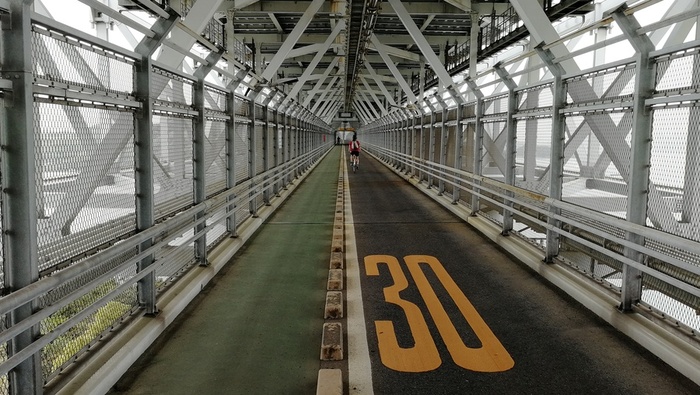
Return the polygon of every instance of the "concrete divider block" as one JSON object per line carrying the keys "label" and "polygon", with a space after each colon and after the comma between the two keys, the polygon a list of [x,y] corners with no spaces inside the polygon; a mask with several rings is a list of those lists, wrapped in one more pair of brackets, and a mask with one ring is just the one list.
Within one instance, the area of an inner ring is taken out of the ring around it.
{"label": "concrete divider block", "polygon": [[338,319],[343,317],[343,301],[342,292],[338,291],[328,291],[326,297],[326,301],[325,305],[324,318],[327,319]]}
{"label": "concrete divider block", "polygon": [[330,269],[328,277],[327,290],[343,290],[343,270],[339,269]]}
{"label": "concrete divider block", "polygon": [[320,369],[318,374],[316,395],[343,395],[342,371],[339,369]]}
{"label": "concrete divider block", "polygon": [[336,239],[334,238],[332,242],[332,252],[343,252],[343,240],[341,239]]}
{"label": "concrete divider block", "polygon": [[343,341],[342,324],[334,322],[332,323],[325,323],[323,327],[323,333],[320,359],[327,361],[337,361],[343,359]]}
{"label": "concrete divider block", "polygon": [[343,256],[342,252],[332,252],[330,261],[330,265],[329,269],[343,269]]}

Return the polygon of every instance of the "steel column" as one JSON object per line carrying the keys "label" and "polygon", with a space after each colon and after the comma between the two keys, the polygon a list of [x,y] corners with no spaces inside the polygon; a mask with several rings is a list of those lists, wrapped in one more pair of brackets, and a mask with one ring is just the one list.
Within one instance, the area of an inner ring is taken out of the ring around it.
{"label": "steel column", "polygon": [[[507,116],[505,134],[506,132],[505,161],[504,182],[508,185],[515,185],[515,168],[516,146],[515,142],[517,137],[516,128],[516,121],[514,117],[517,107],[515,90],[517,86],[500,64],[495,64],[494,69],[508,89]],[[505,207],[503,211],[503,224],[502,235],[508,235],[513,227],[513,201],[510,199],[504,202]],[[512,192],[506,190],[505,195],[512,198]]]}
{"label": "steel column", "polygon": [[[563,82],[562,78],[564,71],[560,64],[556,63],[554,59],[554,55],[549,51],[539,46],[535,48],[539,56],[547,65],[554,78],[554,82],[552,86],[553,94],[552,117],[551,145],[550,156],[550,180],[549,197],[556,200],[562,200],[563,182],[564,150],[564,143],[566,136],[565,120],[563,115],[559,112],[566,106],[566,88]],[[547,228],[546,235],[546,253],[544,261],[548,263],[553,263],[553,258],[559,254],[560,242],[559,232]],[[548,224],[555,228],[561,228],[561,222],[553,217],[559,215],[561,210],[553,205],[550,209],[551,216],[548,219]]]}
{"label": "steel column", "polygon": [[[142,106],[136,117],[134,144],[135,176],[136,208],[136,226],[138,231],[146,230],[154,225],[154,196],[153,173],[153,132],[152,117],[154,101],[152,94],[153,83],[152,74],[152,56],[179,20],[179,15],[170,9],[170,17],[166,19],[160,18],[151,29],[155,34],[153,38],[145,37],[134,50],[142,57],[136,65],[135,83],[135,95],[140,101]],[[147,315],[155,315],[158,311],[156,304],[155,271],[151,273],[138,282],[138,297],[140,305],[144,308]],[[137,270],[141,271],[153,264],[153,255],[140,260]],[[142,251],[151,247],[153,240],[148,240],[139,245]]]}
{"label": "steel column", "polygon": [[[650,109],[645,105],[645,100],[652,96],[655,82],[653,64],[649,57],[649,53],[654,50],[654,46],[649,37],[644,34],[638,35],[637,30],[641,27],[634,16],[626,16],[624,12],[627,6],[623,5],[611,13],[613,18],[636,51],[635,57],[636,61],[635,92],[632,111],[633,111],[630,170],[628,185],[627,216],[627,221],[641,225],[646,225],[648,214],[648,209],[647,205],[650,187],[650,172],[652,128],[652,121]],[[633,306],[641,300],[642,292],[642,278],[640,270],[624,265],[623,270],[621,311],[632,311]],[[635,249],[626,246],[623,252],[625,256],[640,263],[644,263],[644,255]],[[645,246],[645,238],[635,233],[626,232],[626,239],[641,246]]]}
{"label": "steel column", "polygon": [[[223,54],[223,50],[219,52],[211,52],[206,59],[206,64],[202,64],[195,72],[193,76],[196,80],[194,87],[194,106],[198,114],[194,124],[193,135],[193,165],[194,187],[194,197],[193,202],[195,205],[206,201],[206,172],[207,168],[205,155],[206,137],[205,131],[206,127],[205,100],[205,78]],[[203,233],[201,236],[195,239],[195,259],[199,262],[200,266],[208,266],[206,251],[206,233]],[[195,235],[206,230],[206,223],[199,223],[194,230]],[[196,216],[197,221],[204,217],[205,213],[200,211]]]}
{"label": "steel column", "polygon": [[[3,235],[4,255],[4,286],[10,290],[17,290],[28,286],[38,280],[37,211],[37,189],[34,182],[37,178],[34,123],[32,48],[31,1],[10,1],[8,19],[3,21],[3,72],[12,76],[12,94],[4,99],[2,132],[3,197],[4,223]],[[22,362],[8,373],[10,394],[42,394],[43,380],[41,365],[41,353],[36,353]],[[8,358],[30,345],[41,336],[40,329],[37,325],[13,338],[7,345]],[[32,315],[39,308],[34,301],[11,311],[7,317],[7,325],[12,326]],[[8,149],[8,142],[12,142],[12,149]]]}

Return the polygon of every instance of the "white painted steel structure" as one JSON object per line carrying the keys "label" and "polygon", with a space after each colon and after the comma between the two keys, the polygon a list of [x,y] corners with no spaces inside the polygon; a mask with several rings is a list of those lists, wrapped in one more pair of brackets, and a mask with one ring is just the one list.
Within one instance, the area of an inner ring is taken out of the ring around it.
{"label": "white painted steel structure", "polygon": [[[0,96],[2,245],[0,359],[0,394],[37,394],[68,385],[61,373],[85,355],[108,332],[128,331],[134,317],[157,315],[168,322],[183,306],[171,304],[168,291],[195,266],[217,267],[279,202],[331,147],[339,127],[355,129],[366,150],[450,207],[465,212],[504,247],[547,262],[537,269],[586,305],[602,293],[607,299],[590,308],[633,337],[653,326],[655,337],[645,345],[674,367],[700,383],[700,318],[700,126],[698,6],[694,0],[590,1],[510,1],[376,1],[73,0],[70,14],[46,0],[0,0]],[[92,17],[88,23],[75,20],[79,10]],[[99,384],[108,388],[118,369]]]}

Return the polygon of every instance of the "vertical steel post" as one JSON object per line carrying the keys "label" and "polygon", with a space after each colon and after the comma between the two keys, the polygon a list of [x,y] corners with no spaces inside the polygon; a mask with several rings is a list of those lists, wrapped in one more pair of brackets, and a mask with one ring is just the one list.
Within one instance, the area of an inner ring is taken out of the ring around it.
{"label": "vertical steel post", "polygon": [[[430,120],[429,133],[429,140],[428,138],[429,147],[428,160],[431,164],[431,168],[433,167],[432,164],[434,162],[435,148],[435,109],[431,106]],[[428,171],[428,175],[427,187],[429,190],[432,186],[433,180],[432,171]]]}
{"label": "vertical steel post", "polygon": [[[135,95],[141,103],[141,108],[136,117],[134,144],[135,176],[136,208],[136,226],[138,231],[146,230],[154,225],[154,196],[153,173],[153,129],[152,120],[153,106],[151,70],[152,66],[151,57],[179,20],[179,15],[172,10],[168,19],[160,18],[150,29],[156,33],[153,38],[145,37],[137,46],[134,51],[141,57],[136,64],[135,82]],[[145,309],[146,315],[155,315],[158,311],[156,305],[155,270],[138,282],[138,297],[140,305]],[[142,271],[153,264],[154,258],[152,254],[138,262],[137,271]],[[139,246],[142,251],[151,247],[153,240],[146,240]]]}
{"label": "vertical steel post", "polygon": [[[440,97],[439,102],[442,108],[441,122],[440,159],[440,163],[442,166],[446,166],[447,156],[447,150],[449,129],[447,125],[447,116],[448,112],[446,103]],[[446,189],[444,177],[440,177],[438,187],[438,195],[441,196],[443,195]],[[441,167],[440,171],[444,171]]]}
{"label": "vertical steel post", "polygon": [[[550,186],[549,197],[556,200],[562,200],[563,182],[564,151],[565,131],[565,121],[564,116],[559,112],[565,107],[566,101],[566,88],[563,82],[562,78],[564,71],[560,64],[556,63],[553,55],[550,50],[542,49],[542,44],[535,48],[539,56],[547,65],[554,78],[552,89],[553,93],[552,118],[551,144],[550,157]],[[546,255],[544,261],[548,263],[552,263],[554,257],[559,254],[560,240],[559,233],[547,228],[546,237],[547,242]],[[561,228],[561,222],[551,216],[548,219],[548,224],[556,228]],[[553,215],[559,215],[561,210],[556,207],[550,207],[550,213]]]}
{"label": "vertical steel post", "polygon": [[[468,77],[466,82],[476,98],[475,111],[474,137],[473,148],[473,172],[474,176],[478,177],[482,176],[483,160],[483,143],[484,127],[482,119],[484,110],[484,96],[472,78]],[[478,186],[481,182],[474,178],[474,185],[472,189],[471,204],[471,215],[475,216],[480,209],[480,200],[478,194],[481,192]]]}
{"label": "vertical steel post", "polygon": [[[229,117],[226,123],[226,184],[228,191],[236,186],[235,142],[236,114],[235,107],[235,89],[229,89],[226,98],[226,112]],[[236,211],[237,205],[235,202],[238,196],[232,195],[228,198],[227,213],[227,232],[233,237],[237,237]]]}
{"label": "vertical steel post", "polygon": [[[515,172],[516,140],[517,136],[516,131],[516,121],[514,117],[516,109],[516,95],[515,90],[517,86],[500,64],[495,64],[494,69],[508,89],[507,110],[506,128],[505,167],[504,181],[508,185],[515,185]],[[513,213],[512,209],[513,205],[512,196],[512,192],[506,191],[505,194],[507,200],[503,202],[506,207],[503,211],[503,220],[502,235],[507,235],[513,230]]]}
{"label": "vertical steel post", "polygon": [[[31,1],[9,1],[9,20],[2,21],[3,35],[3,74],[11,76],[13,93],[5,101],[6,108],[2,110],[3,118],[2,133],[3,175],[3,212],[5,227],[3,235],[5,248],[4,273],[5,287],[10,290],[19,290],[38,280],[37,210],[36,165],[34,122],[31,11]],[[36,353],[23,361],[8,373],[10,394],[41,394],[43,385],[41,365],[41,353]],[[14,337],[8,344],[8,357],[16,354],[33,343],[40,335],[40,329],[37,325]],[[32,315],[39,308],[33,301],[10,312],[7,317],[7,325],[12,326]]]}
{"label": "vertical steel post", "polygon": [[256,196],[256,182],[255,178],[257,174],[257,152],[256,129],[257,110],[256,99],[260,92],[259,90],[257,91],[252,91],[249,95],[249,121],[250,119],[248,134],[249,167],[248,176],[251,181],[251,188],[249,194],[250,199],[249,206],[249,212],[253,218],[258,218]]}
{"label": "vertical steel post", "polygon": [[[648,208],[647,204],[650,186],[650,171],[652,128],[652,119],[650,110],[644,101],[652,96],[655,82],[653,64],[649,57],[649,53],[654,50],[654,45],[646,34],[637,34],[640,26],[635,17],[625,15],[626,3],[612,12],[613,18],[636,51],[635,58],[636,63],[635,90],[632,109],[633,113],[630,167],[628,186],[627,220],[632,223],[640,225],[646,225],[648,214]],[[632,311],[633,306],[641,300],[642,294],[642,272],[625,264],[623,268],[622,292],[620,309],[625,312]],[[644,263],[644,255],[636,249],[626,246],[624,250],[624,256],[640,263]],[[645,245],[645,237],[629,231],[625,233],[627,240],[641,246]]]}
{"label": "vertical steel post", "polygon": [[[213,67],[219,60],[223,54],[223,50],[216,52],[210,52],[205,61],[193,74],[196,81],[194,85],[194,106],[198,114],[197,118],[195,119],[193,131],[193,161],[194,195],[193,203],[196,205],[206,200],[206,160],[205,156],[206,136],[205,89],[205,79]],[[206,227],[206,223],[201,223],[195,226],[194,234],[205,232],[195,239],[195,259],[199,262],[200,266],[208,266],[207,256]],[[199,211],[195,217],[198,220],[205,217],[205,212]]]}
{"label": "vertical steel post", "polygon": [[270,188],[268,171],[270,170],[270,147],[271,143],[269,133],[270,135],[269,109],[268,104],[270,100],[269,96],[262,103],[263,130],[262,135],[262,145],[261,149],[263,165],[263,173],[265,174],[263,177],[263,204],[270,206]]}
{"label": "vertical steel post", "polygon": [[[461,170],[462,164],[463,137],[464,135],[462,121],[464,110],[464,104],[458,104],[456,111],[455,147],[454,156],[454,169],[458,171]],[[452,201],[453,204],[457,204],[460,197],[459,177],[455,177],[454,180],[455,185],[453,186]]]}

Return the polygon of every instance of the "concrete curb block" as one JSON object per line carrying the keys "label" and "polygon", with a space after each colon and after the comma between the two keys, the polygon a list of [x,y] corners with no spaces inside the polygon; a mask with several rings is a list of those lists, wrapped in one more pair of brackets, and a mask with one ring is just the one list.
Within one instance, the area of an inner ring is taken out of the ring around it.
{"label": "concrete curb block", "polygon": [[329,269],[343,269],[344,266],[343,261],[343,253],[341,252],[332,252]]}
{"label": "concrete curb block", "polygon": [[342,318],[344,314],[343,309],[343,299],[342,292],[338,291],[328,291],[326,295],[326,300],[324,318],[327,319],[337,319]]}
{"label": "concrete curb block", "polygon": [[337,369],[338,363],[344,359],[343,342],[344,335],[342,322],[337,322],[344,319],[344,298],[343,294],[344,276],[345,222],[345,155],[343,151],[339,166],[339,170],[331,249],[324,316],[325,322],[323,326],[323,332],[321,344],[320,360],[323,361],[319,370],[316,395],[342,395],[344,391],[342,369]]}
{"label": "concrete curb block", "polygon": [[343,395],[342,371],[339,369],[320,369],[318,375],[318,384],[317,388],[316,395]]}
{"label": "concrete curb block", "polygon": [[326,361],[338,361],[343,359],[343,340],[342,323],[331,322],[329,323],[325,323],[323,327],[323,335],[320,359]]}
{"label": "concrete curb block", "polygon": [[329,269],[328,281],[327,286],[327,290],[343,290],[343,269]]}

